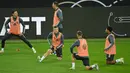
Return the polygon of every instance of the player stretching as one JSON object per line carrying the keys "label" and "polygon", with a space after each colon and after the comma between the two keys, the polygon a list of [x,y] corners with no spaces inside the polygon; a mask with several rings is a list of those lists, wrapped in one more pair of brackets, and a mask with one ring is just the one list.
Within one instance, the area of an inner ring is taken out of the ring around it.
{"label": "player stretching", "polygon": [[[63,21],[63,17],[62,10],[59,8],[58,3],[59,2],[55,1],[52,3],[52,7],[54,10],[53,23],[52,27],[56,27],[54,26],[58,27],[60,33],[61,32],[63,35],[63,29],[62,31],[63,27],[62,23]],[[56,51],[55,51],[52,53],[56,55]],[[62,52],[62,50],[58,50],[60,51],[61,54]]]}
{"label": "player stretching", "polygon": [[[52,31],[48,36],[48,40],[48,41],[50,45],[50,49],[48,49],[48,50],[40,59],[40,56],[38,56],[39,62],[43,62],[41,61],[43,60],[51,53],[55,50],[56,52],[56,54],[58,58],[58,60],[61,60],[62,58],[62,53],[59,51],[62,50],[62,45],[63,47],[64,41],[63,43],[64,38],[62,33],[60,33],[58,27],[54,27],[53,29],[53,33]],[[49,39],[50,37],[52,40]]]}
{"label": "player stretching", "polygon": [[115,60],[114,61],[114,56],[116,53],[116,48],[115,41],[115,37],[113,33],[112,35],[112,29],[113,31],[112,27],[107,26],[109,27],[106,28],[106,32],[108,35],[106,38],[105,47],[104,51],[106,55],[107,60],[106,58],[106,64],[111,64],[120,63],[124,63],[124,59],[122,58]]}
{"label": "player stretching", "polygon": [[[11,37],[14,36],[16,36],[22,40],[32,49],[35,54],[36,52],[36,51],[32,45],[30,43],[23,34],[24,34],[25,30],[24,28],[25,28],[23,20],[18,16],[18,12],[17,11],[13,11],[12,14],[12,15],[5,23],[5,25],[7,33],[6,33],[1,42],[1,48],[2,46],[0,53],[4,53],[5,41]],[[23,33],[20,32],[20,22],[23,26]],[[10,21],[10,27],[8,24]],[[7,31],[8,27],[9,29],[9,31]]]}
{"label": "player stretching", "polygon": [[[69,69],[75,69],[75,59],[78,60],[82,60],[83,64],[86,68],[88,70],[92,70],[94,67],[97,71],[99,68],[97,64],[94,64],[90,66],[89,63],[89,56],[88,49],[88,45],[86,41],[87,40],[83,38],[82,35],[83,35],[82,31],[77,31],[77,36],[78,40],[71,46],[70,50],[72,54],[72,67]],[[79,53],[74,53],[73,50],[74,47],[77,47],[77,52]]]}

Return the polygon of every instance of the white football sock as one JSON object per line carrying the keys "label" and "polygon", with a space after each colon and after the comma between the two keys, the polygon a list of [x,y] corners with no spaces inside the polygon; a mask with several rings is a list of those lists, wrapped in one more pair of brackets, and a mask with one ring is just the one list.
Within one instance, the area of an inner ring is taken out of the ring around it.
{"label": "white football sock", "polygon": [[40,62],[46,58],[43,56],[42,57],[40,60]]}
{"label": "white football sock", "polygon": [[35,51],[34,47],[32,47],[33,52],[36,53],[36,49]]}
{"label": "white football sock", "polygon": [[122,62],[121,61],[121,59],[116,59],[116,63]]}
{"label": "white football sock", "polygon": [[72,68],[75,68],[75,64],[76,63],[72,62]]}
{"label": "white football sock", "polygon": [[1,48],[1,51],[4,51],[4,48]]}
{"label": "white football sock", "polygon": [[97,67],[96,66],[95,64],[90,66],[93,68]]}

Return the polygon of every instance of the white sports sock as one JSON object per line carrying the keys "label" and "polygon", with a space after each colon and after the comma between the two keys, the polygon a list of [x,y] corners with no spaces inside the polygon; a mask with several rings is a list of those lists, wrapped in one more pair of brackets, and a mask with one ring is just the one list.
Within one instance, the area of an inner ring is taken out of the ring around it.
{"label": "white sports sock", "polygon": [[93,68],[97,67],[96,66],[95,64],[90,66]]}
{"label": "white sports sock", "polygon": [[116,63],[122,62],[121,61],[121,59],[116,59]]}
{"label": "white sports sock", "polygon": [[75,64],[76,63],[72,62],[72,68],[75,68]]}
{"label": "white sports sock", "polygon": [[1,48],[1,51],[4,51],[4,48]]}
{"label": "white sports sock", "polygon": [[40,61],[44,60],[45,58],[43,55]]}
{"label": "white sports sock", "polygon": [[32,47],[33,52],[36,53],[36,49],[35,51],[34,47]]}

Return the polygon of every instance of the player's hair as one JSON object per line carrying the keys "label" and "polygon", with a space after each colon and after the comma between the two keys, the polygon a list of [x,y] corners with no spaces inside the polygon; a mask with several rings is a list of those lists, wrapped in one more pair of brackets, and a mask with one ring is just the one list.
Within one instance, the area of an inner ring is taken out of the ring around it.
{"label": "player's hair", "polygon": [[78,30],[77,33],[77,35],[82,36],[83,36],[83,35],[82,31]]}
{"label": "player's hair", "polygon": [[57,1],[52,2],[58,7],[59,6]]}
{"label": "player's hair", "polygon": [[113,30],[113,28],[109,26],[107,26],[107,31],[108,29],[111,33]]}
{"label": "player's hair", "polygon": [[16,11],[18,10],[12,10],[12,14]]}
{"label": "player's hair", "polygon": [[56,26],[52,27],[55,28],[59,28]]}

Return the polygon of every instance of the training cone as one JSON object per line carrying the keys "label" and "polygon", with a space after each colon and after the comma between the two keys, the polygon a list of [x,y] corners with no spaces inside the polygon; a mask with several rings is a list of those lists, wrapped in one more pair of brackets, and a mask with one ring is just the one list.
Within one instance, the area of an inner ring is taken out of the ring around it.
{"label": "training cone", "polygon": [[19,48],[15,50],[18,52],[21,50]]}

